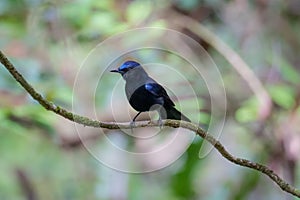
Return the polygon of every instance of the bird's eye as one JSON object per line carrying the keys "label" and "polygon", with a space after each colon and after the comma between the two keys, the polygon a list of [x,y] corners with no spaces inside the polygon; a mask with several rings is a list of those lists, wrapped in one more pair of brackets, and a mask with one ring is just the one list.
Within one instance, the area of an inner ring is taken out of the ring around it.
{"label": "bird's eye", "polygon": [[129,65],[125,65],[121,67],[120,70],[121,71],[124,73],[125,73],[134,68],[136,67],[134,66]]}
{"label": "bird's eye", "polygon": [[134,68],[135,67],[130,66],[123,69],[125,70],[122,71],[126,72]]}

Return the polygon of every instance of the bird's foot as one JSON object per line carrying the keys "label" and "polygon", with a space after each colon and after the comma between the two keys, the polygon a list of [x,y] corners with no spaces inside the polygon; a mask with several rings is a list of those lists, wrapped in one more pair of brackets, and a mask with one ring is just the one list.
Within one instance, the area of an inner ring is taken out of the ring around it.
{"label": "bird's foot", "polygon": [[135,121],[131,121],[130,124],[132,130],[135,125]]}
{"label": "bird's foot", "polygon": [[133,133],[133,126],[135,126],[135,122],[136,118],[143,112],[139,112],[133,119],[130,123],[131,129],[131,133]]}
{"label": "bird's foot", "polygon": [[163,126],[162,118],[161,120],[160,116],[157,122],[161,131],[162,128]]}
{"label": "bird's foot", "polygon": [[130,123],[131,131],[132,135],[133,133],[133,128],[135,125],[135,121],[131,121]]}

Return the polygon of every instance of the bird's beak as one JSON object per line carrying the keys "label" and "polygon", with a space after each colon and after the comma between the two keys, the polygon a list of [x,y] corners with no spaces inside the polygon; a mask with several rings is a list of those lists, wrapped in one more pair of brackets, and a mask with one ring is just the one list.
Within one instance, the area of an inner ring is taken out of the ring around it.
{"label": "bird's beak", "polygon": [[112,70],[110,72],[120,73],[119,72],[118,70]]}

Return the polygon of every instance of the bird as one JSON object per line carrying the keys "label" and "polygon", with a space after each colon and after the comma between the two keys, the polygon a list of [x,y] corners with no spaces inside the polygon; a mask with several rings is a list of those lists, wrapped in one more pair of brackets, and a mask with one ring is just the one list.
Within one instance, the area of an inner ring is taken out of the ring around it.
{"label": "bird", "polygon": [[142,112],[146,112],[152,110],[153,108],[158,111],[159,115],[159,123],[163,119],[170,119],[181,120],[185,121],[190,122],[191,120],[176,109],[174,103],[169,96],[163,86],[162,86],[149,76],[140,63],[130,60],[125,62],[116,69],[109,71],[111,72],[118,73],[122,76],[125,81],[125,90],[126,96],[131,106],[138,112],[133,119],[131,123],[134,123],[136,119]]}

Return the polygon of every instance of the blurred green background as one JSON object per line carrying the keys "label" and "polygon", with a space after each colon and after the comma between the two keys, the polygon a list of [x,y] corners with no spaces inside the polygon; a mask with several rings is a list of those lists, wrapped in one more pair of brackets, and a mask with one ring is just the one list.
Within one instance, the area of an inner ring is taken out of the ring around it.
{"label": "blurred green background", "polygon": [[[90,0],[60,1],[26,0],[0,0],[0,48],[30,83],[49,100],[67,109],[72,109],[72,98],[80,98],[80,92],[73,97],[73,88],[79,68],[86,56],[99,43],[114,35],[134,28],[149,27],[171,28],[183,33],[197,41],[209,53],[221,72],[227,99],[226,120],[220,139],[232,154],[265,164],[294,186],[300,188],[300,170],[299,166],[300,144],[300,33],[300,0],[223,0],[178,0],[174,1]],[[267,177],[255,171],[237,166],[227,161],[214,150],[202,159],[198,156],[202,141],[197,136],[185,153],[175,162],[161,170],[144,174],[128,174],[110,168],[97,161],[85,148],[82,141],[86,142],[94,148],[103,147],[100,132],[94,129],[85,129],[84,136],[79,137],[72,123],[44,109],[29,97],[5,69],[0,66],[0,200],[37,199],[117,199],[204,199],[211,200],[294,199],[291,195],[285,193]],[[262,119],[256,97],[248,84],[224,58],[198,35],[187,29],[174,26],[171,15],[175,13],[186,16],[203,24],[238,53],[249,65],[272,99],[272,108]],[[206,128],[213,117],[217,126],[223,122],[217,116],[211,116],[210,96],[202,80],[193,75],[193,70],[184,66],[180,66],[197,92],[197,99],[185,94],[185,88],[172,76],[166,76],[157,70],[153,70],[157,75],[158,82],[172,83],[180,97],[181,106],[186,108],[185,114],[195,122],[199,122]],[[110,74],[106,74],[96,92],[96,109],[100,119],[106,121],[114,121],[111,110],[110,99],[114,83],[121,78]],[[180,65],[179,57],[157,53],[140,52],[137,58],[148,62],[162,60],[165,64],[176,66]],[[126,143],[126,149],[132,149],[141,144],[133,139],[117,131],[104,131]],[[120,121],[129,121],[127,114],[129,107],[123,94],[117,97],[124,109],[119,109],[117,114]],[[113,55],[121,46],[144,38],[130,38],[99,56],[98,69],[101,64],[102,57]],[[93,109],[82,101],[77,104],[81,114],[93,117]],[[89,76],[97,76],[91,69]],[[155,161],[147,160],[144,165],[150,164]],[[85,80],[84,86],[88,87],[89,81]],[[200,109],[193,109],[198,102]]]}

